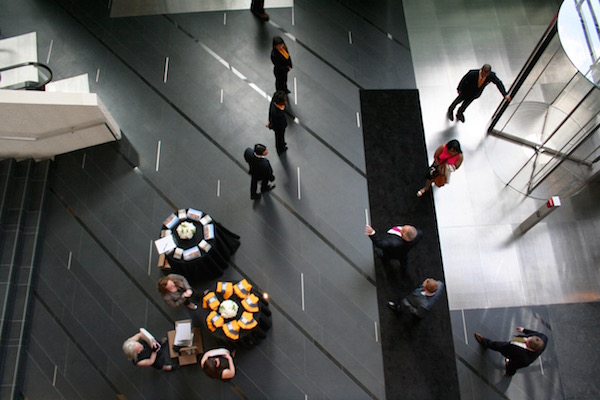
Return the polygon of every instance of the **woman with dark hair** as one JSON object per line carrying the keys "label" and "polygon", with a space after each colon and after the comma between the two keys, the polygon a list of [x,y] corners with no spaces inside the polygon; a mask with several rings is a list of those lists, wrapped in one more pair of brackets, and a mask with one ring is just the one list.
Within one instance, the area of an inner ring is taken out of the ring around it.
{"label": "woman with dark hair", "polygon": [[274,66],[274,70],[276,91],[283,91],[289,94],[290,92],[287,87],[287,79],[288,73],[292,68],[292,61],[285,43],[281,37],[277,36],[273,38],[272,46],[271,59]]}
{"label": "woman with dark hair", "polygon": [[229,350],[222,348],[210,350],[204,353],[200,363],[203,370],[208,376],[214,379],[228,380],[234,377],[235,373],[235,368],[232,356]]}
{"label": "woman with dark hair", "polygon": [[460,144],[457,140],[451,140],[445,144],[438,147],[434,154],[434,159],[433,163],[429,168],[426,178],[426,183],[424,187],[417,192],[417,196],[421,197],[426,191],[430,189],[432,182],[436,184],[436,186],[440,187],[449,182],[450,174],[460,167],[463,161],[463,156]]}
{"label": "woman with dark hair", "polygon": [[159,279],[157,283],[157,288],[166,304],[173,308],[185,303],[190,310],[196,310],[198,306],[190,301],[190,297],[192,296],[193,292],[186,278],[177,274],[170,274]]}

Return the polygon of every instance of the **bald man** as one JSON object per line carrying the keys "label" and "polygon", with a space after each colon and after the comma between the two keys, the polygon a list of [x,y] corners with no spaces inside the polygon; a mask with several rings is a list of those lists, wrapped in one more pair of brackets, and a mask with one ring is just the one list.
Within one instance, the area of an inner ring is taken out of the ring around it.
{"label": "bald man", "polygon": [[366,225],[365,229],[365,233],[371,240],[375,247],[375,253],[387,262],[391,259],[395,259],[399,261],[401,265],[406,268],[408,265],[408,253],[412,248],[416,246],[423,236],[422,231],[417,229],[413,226],[409,225],[397,226],[391,227],[386,233],[378,233],[370,225]]}

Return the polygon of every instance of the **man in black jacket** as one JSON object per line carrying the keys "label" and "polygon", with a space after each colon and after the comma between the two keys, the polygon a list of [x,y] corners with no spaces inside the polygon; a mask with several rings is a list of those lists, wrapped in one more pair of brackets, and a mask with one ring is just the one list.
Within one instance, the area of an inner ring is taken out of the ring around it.
{"label": "man in black jacket", "polygon": [[251,189],[250,187],[251,200],[259,199],[261,195],[255,191],[257,190],[258,181],[261,181],[261,193],[267,192],[275,188],[276,184],[270,185],[268,183],[275,180],[270,163],[266,157],[268,154],[268,149],[263,144],[256,144],[253,149],[251,148],[247,148],[244,153],[244,157],[249,165],[249,173],[251,176]]}
{"label": "man in black jacket", "polygon": [[395,259],[399,261],[401,266],[406,268],[408,263],[408,252],[423,238],[423,232],[410,225],[398,226],[391,227],[387,232],[376,232],[370,225],[366,225],[365,230],[365,235],[369,236],[375,247],[375,253],[382,258],[385,263],[391,259]]}
{"label": "man in black jacket", "polygon": [[453,111],[458,104],[462,103],[457,112],[456,116],[459,121],[465,122],[464,112],[471,102],[480,97],[484,89],[490,82],[494,83],[507,101],[510,102],[511,98],[507,93],[505,88],[502,82],[491,69],[490,64],[484,64],[480,70],[470,70],[461,80],[457,88],[458,95],[449,108],[447,112],[447,118],[452,121],[454,120]]}
{"label": "man in black jacket", "polygon": [[285,130],[287,126],[287,119],[285,113],[285,109],[287,102],[287,94],[283,91],[277,91],[273,96],[269,111],[268,123],[266,127],[273,130],[275,134],[276,144],[276,149],[278,154],[285,152],[288,148],[285,139]]}
{"label": "man in black jacket", "polygon": [[484,337],[475,331],[474,335],[476,340],[486,348],[499,352],[505,357],[506,375],[511,376],[515,374],[517,369],[526,367],[532,363],[542,354],[546,347],[548,339],[545,335],[538,332],[521,327],[517,327],[516,330],[524,335],[516,335],[510,342],[499,342],[493,341]]}

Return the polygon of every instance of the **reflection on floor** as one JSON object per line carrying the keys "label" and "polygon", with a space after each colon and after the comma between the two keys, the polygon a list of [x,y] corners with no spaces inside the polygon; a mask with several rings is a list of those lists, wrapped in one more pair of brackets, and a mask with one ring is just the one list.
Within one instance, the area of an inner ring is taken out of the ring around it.
{"label": "reflection on floor", "polygon": [[[127,143],[79,152],[57,159],[49,204],[50,218],[35,302],[24,389],[28,399],[107,399],[119,393],[130,399],[157,398],[385,398],[371,245],[362,235],[368,206],[358,89],[419,88],[428,151],[452,137],[462,141],[466,161],[448,186],[434,192],[462,396],[466,398],[538,398],[542,396],[597,398],[600,391],[590,383],[597,374],[597,362],[574,367],[574,346],[564,346],[559,337],[578,337],[571,327],[594,333],[597,304],[559,305],[598,300],[600,283],[597,272],[599,243],[598,184],[591,185],[576,197],[564,200],[564,207],[516,241],[511,231],[540,205],[504,187],[490,164],[485,144],[485,125],[501,97],[492,86],[467,110],[465,123],[449,123],[443,115],[455,95],[455,85],[465,72],[488,61],[508,87],[559,6],[555,0],[468,0],[457,2],[426,0],[333,1],[301,0],[291,9],[270,9],[271,23],[263,24],[246,11],[163,15],[110,19],[105,0],[24,1],[3,3],[2,34],[7,37],[37,30],[40,59],[47,59],[57,78],[89,73],[91,91],[98,94],[122,127]],[[168,310],[156,293],[156,255],[150,250],[161,222],[173,207],[202,207],[242,237],[242,246],[223,280],[248,276],[271,295],[274,325],[267,342],[237,356],[238,374],[229,385],[210,380],[190,366],[169,375],[134,367],[123,357],[119,344],[143,325],[155,332],[170,330],[173,321],[191,316],[186,310]],[[279,187],[256,204],[249,201],[243,150],[259,140],[273,147],[273,134],[265,129],[267,97],[274,89],[269,53],[274,35],[284,36],[294,60],[290,109],[298,120],[287,128],[288,153],[281,158],[271,155]],[[473,330],[503,339],[520,324],[551,333],[553,345],[538,363],[507,382],[501,378],[498,359],[472,345]],[[587,385],[577,384],[570,371],[578,371]],[[400,23],[406,14],[408,34]]]}

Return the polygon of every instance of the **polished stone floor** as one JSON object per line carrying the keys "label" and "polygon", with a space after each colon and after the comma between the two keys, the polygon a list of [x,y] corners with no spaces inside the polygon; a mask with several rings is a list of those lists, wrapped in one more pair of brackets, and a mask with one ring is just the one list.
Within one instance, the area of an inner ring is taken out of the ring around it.
{"label": "polished stone floor", "polygon": [[[433,192],[454,334],[462,398],[597,398],[599,391],[590,383],[590,393],[581,393],[571,377],[568,348],[554,345],[540,361],[508,382],[501,377],[501,362],[472,344],[474,329],[504,339],[520,324],[568,337],[567,325],[579,324],[592,333],[597,327],[589,318],[600,295],[598,183],[589,186],[524,236],[513,238],[512,230],[542,204],[507,188],[497,177],[486,153],[486,124],[502,98],[492,86],[468,110],[465,124],[447,122],[444,111],[455,96],[455,86],[466,71],[489,62],[508,88],[559,6],[555,0],[512,0],[296,1],[293,8],[268,9],[272,22],[263,25],[246,10],[110,18],[107,1],[2,1],[0,24],[4,37],[38,31],[38,59],[48,59],[57,79],[88,72],[91,91],[98,94],[122,128],[126,141],[117,149],[109,146],[78,152],[57,159],[49,210],[51,214],[36,298],[24,394],[31,399],[113,398],[117,392],[127,398],[246,398],[338,399],[385,398],[371,244],[362,236],[368,207],[358,90],[363,89],[419,89],[426,141],[430,156],[439,144],[455,137],[462,143],[466,161],[448,186]],[[133,368],[121,354],[120,343],[142,325],[156,332],[171,330],[172,321],[190,316],[185,310],[169,310],[154,291],[159,276],[151,246],[159,225],[173,207],[201,207],[243,238],[227,280],[247,276],[271,295],[275,325],[267,342],[238,356],[238,375],[229,385],[211,381],[197,370],[184,368],[171,375]],[[290,149],[284,157],[271,156],[278,188],[256,204],[249,201],[243,150],[259,140],[274,148],[273,134],[265,129],[268,99],[274,90],[269,54],[271,37],[284,36],[295,64],[290,76],[290,110],[297,119],[286,132]]]}

